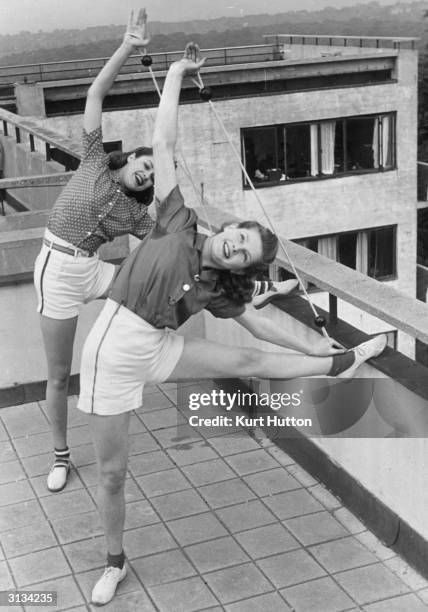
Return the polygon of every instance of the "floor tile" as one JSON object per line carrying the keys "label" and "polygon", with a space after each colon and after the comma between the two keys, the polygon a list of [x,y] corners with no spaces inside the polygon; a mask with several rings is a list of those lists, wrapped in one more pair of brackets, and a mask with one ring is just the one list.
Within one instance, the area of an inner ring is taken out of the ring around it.
{"label": "floor tile", "polygon": [[156,391],[149,394],[144,394],[143,404],[142,408],[138,409],[136,413],[144,414],[153,410],[159,410],[170,407],[174,404],[160,391]]}
{"label": "floor tile", "polygon": [[372,603],[379,600],[393,597],[393,596],[406,593],[410,590],[404,583],[387,568],[383,564],[379,563],[378,564],[351,570],[342,573],[336,574],[335,578],[357,603],[362,604]]}
{"label": "floor tile", "polygon": [[325,571],[303,548],[278,555],[271,556],[267,558],[259,560],[257,565],[274,585],[277,589],[308,581],[326,575]]}
{"label": "floor tile", "polygon": [[213,513],[205,513],[175,520],[167,522],[167,526],[173,534],[180,545],[184,546],[213,539],[227,535],[227,531]]}
{"label": "floor tile", "polygon": [[345,507],[341,507],[333,512],[334,517],[353,535],[358,534],[363,532],[367,529],[362,522],[353,514]]}
{"label": "floor tile", "polygon": [[180,491],[182,492],[173,493],[158,497],[153,499],[152,502],[155,509],[160,515],[162,519],[166,521],[194,514],[198,514],[208,510],[207,506],[203,499],[199,496],[197,492],[193,490]]}
{"label": "floor tile", "polygon": [[0,561],[0,590],[9,590],[16,589],[11,575],[7,565],[6,561]]}
{"label": "floor tile", "polygon": [[210,461],[205,461],[191,465],[184,466],[182,469],[183,473],[187,476],[194,486],[200,486],[226,480],[233,478],[236,478],[236,474],[234,473],[223,459],[215,459]]}
{"label": "floor tile", "polygon": [[10,566],[18,587],[22,587],[39,582],[44,581],[51,580],[57,577],[64,576],[71,573],[70,568],[62,552],[59,548],[52,548],[41,551],[30,553],[23,556],[10,559]]}
{"label": "floor tile", "polygon": [[272,586],[259,570],[252,564],[243,564],[243,565],[231,567],[210,573],[204,575],[204,579],[222,604],[230,603],[236,601],[253,597],[272,590]]}
{"label": "floor tile", "polygon": [[159,450],[157,451],[149,452],[132,456],[129,459],[128,467],[134,476],[139,476],[144,474],[155,473],[174,467],[174,464],[164,451]]}
{"label": "floor tile", "polygon": [[42,521],[45,521],[45,516],[42,511],[39,503],[35,500],[31,500],[20,503],[2,507],[0,507],[0,532],[21,527]]}
{"label": "floor tile", "polygon": [[270,593],[259,596],[239,602],[228,605],[224,608],[226,612],[292,612],[291,608],[284,601],[277,593]]}
{"label": "floor tile", "polygon": [[250,490],[248,486],[239,479],[234,479],[220,483],[216,483],[200,487],[199,491],[209,505],[214,509],[251,500],[255,498],[255,494]]}
{"label": "floor tile", "polygon": [[3,484],[20,480],[25,479],[26,475],[19,461],[9,461],[11,462],[2,463],[0,470],[0,485]]}
{"label": "floor tile", "polygon": [[404,583],[408,585],[410,589],[416,591],[428,587],[427,580],[419,574],[404,561],[399,556],[384,561],[384,565],[396,574]]}
{"label": "floor tile", "polygon": [[9,559],[16,556],[23,555],[47,548],[55,547],[57,543],[55,535],[47,522],[43,520],[28,526],[10,530],[3,533],[0,539],[6,555]]}
{"label": "floor tile", "polygon": [[17,504],[29,500],[34,499],[35,495],[28,481],[29,480],[20,480],[15,482],[11,482],[0,485],[0,506],[4,506],[12,504]]}
{"label": "floor tile", "polygon": [[[52,447],[52,435],[50,431],[46,431],[46,432],[19,437],[14,439],[14,445],[19,456],[22,457],[27,457],[46,453],[46,451]],[[52,451],[52,457],[53,455],[53,449]]]}
{"label": "floor tile", "polygon": [[218,454],[203,440],[196,441],[193,436],[189,441],[189,442],[172,445],[167,449],[168,454],[172,461],[179,466],[184,466],[194,464],[205,461],[216,459],[218,458]]}
{"label": "floor tile", "polygon": [[241,476],[257,472],[274,468],[278,466],[278,462],[263,449],[260,449],[243,453],[236,455],[232,455],[226,458],[227,463]]}
{"label": "floor tile", "polygon": [[18,457],[13,447],[11,442],[9,440],[0,441],[0,463],[5,463],[13,461],[17,461]]}
{"label": "floor tile", "polygon": [[[44,605],[42,608],[43,612],[55,612],[84,604],[84,599],[77,585],[73,576],[69,575],[62,578],[57,578],[32,585],[32,590],[45,591],[52,591],[57,593],[57,605],[51,606]],[[26,611],[31,612],[34,610],[34,606],[26,606]]]}
{"label": "floor tile", "polygon": [[2,409],[2,421],[6,428],[9,434],[12,438],[19,437],[50,431],[50,425],[47,419],[37,403],[29,403],[25,405]]}
{"label": "floor tile", "polygon": [[309,488],[309,492],[328,510],[335,510],[340,508],[341,504],[340,500],[333,495],[321,482]]}
{"label": "floor tile", "polygon": [[260,448],[258,443],[246,433],[233,433],[229,435],[218,437],[210,438],[210,444],[216,449],[220,456],[224,457],[229,455],[238,454],[246,451],[257,450]]}
{"label": "floor tile", "polygon": [[160,471],[162,472],[141,476],[135,479],[147,497],[162,495],[190,488],[191,484],[176,467],[175,469]]}
{"label": "floor tile", "polygon": [[357,540],[351,537],[348,537],[312,547],[309,550],[322,566],[326,568],[329,573],[333,573],[350,569],[378,562],[376,556],[369,551]]}
{"label": "floor tile", "polygon": [[103,531],[98,511],[94,510],[89,512],[74,515],[63,518],[61,514],[57,517],[51,519],[51,523],[60,543],[64,544],[102,535]]}
{"label": "floor tile", "polygon": [[257,559],[298,548],[299,544],[291,534],[280,524],[275,524],[262,527],[255,528],[248,531],[242,532],[235,535],[236,539],[244,549],[253,559]]}
{"label": "floor tile", "polygon": [[160,519],[155,512],[151,504],[146,500],[142,500],[140,501],[131,502],[126,505],[125,529],[131,529],[160,522]]}
{"label": "floor tile", "polygon": [[184,423],[185,421],[183,417],[174,405],[173,407],[158,411],[143,413],[140,416],[146,428],[152,432],[158,429],[162,429],[171,427],[175,427]]}
{"label": "floor tile", "polygon": [[68,492],[65,490],[60,493],[41,498],[40,501],[49,519],[53,520],[61,516],[72,516],[78,514],[90,512],[96,508],[94,503],[85,489],[79,489],[77,490]]}
{"label": "floor tile", "polygon": [[218,539],[189,546],[184,549],[186,553],[200,573],[205,573],[211,571],[246,562],[250,560],[248,556],[236,542],[232,537],[223,537]]}
{"label": "floor tile", "polygon": [[158,523],[127,531],[124,534],[124,549],[128,558],[132,559],[176,548],[177,544],[163,524]]}
{"label": "floor tile", "polygon": [[364,531],[364,532],[356,534],[355,537],[381,560],[384,560],[392,558],[396,556],[395,551],[381,543],[379,539],[370,531]]}
{"label": "floor tile", "polygon": [[299,540],[305,545],[310,545],[349,535],[342,525],[327,512],[321,512],[296,518],[289,519],[283,522]]}
{"label": "floor tile", "polygon": [[153,599],[157,607],[163,612],[195,612],[211,606],[215,606],[218,602],[209,590],[202,579],[198,577],[194,577],[179,581],[169,583],[165,585],[160,585],[152,587],[148,587],[148,592]]}
{"label": "floor tile", "polygon": [[137,454],[149,452],[159,450],[159,444],[153,436],[148,433],[141,434],[129,435],[129,455],[130,457]]}
{"label": "floor tile", "polygon": [[275,517],[260,500],[251,500],[247,502],[223,508],[217,509],[216,514],[229,530],[233,533],[250,529],[277,522]]}
{"label": "floor tile", "polygon": [[104,536],[100,536],[63,545],[64,552],[72,568],[75,573],[83,572],[91,569],[104,567],[106,558],[105,541]]}
{"label": "floor tile", "polygon": [[146,588],[153,586],[187,578],[196,574],[196,570],[191,564],[183,553],[177,549],[140,558],[132,559],[132,566],[137,575]]}
{"label": "floor tile", "polygon": [[270,470],[261,472],[243,477],[243,479],[256,494],[261,497],[295,489],[301,488],[300,483],[288,473],[286,468],[281,467]]}
{"label": "floor tile", "polygon": [[290,605],[299,612],[341,612],[344,610],[350,610],[353,606],[352,600],[334,582],[331,578],[327,577],[287,588],[281,591],[281,593]]}
{"label": "floor tile", "polygon": [[300,482],[302,486],[306,487],[310,487],[314,485],[318,484],[318,481],[310,475],[307,471],[302,468],[299,464],[295,463],[295,464],[287,466],[288,471]]}
{"label": "floor tile", "polygon": [[263,501],[280,520],[284,520],[290,518],[321,511],[323,510],[323,506],[308,493],[306,489],[301,488],[296,490],[290,491],[268,496],[263,498]]}

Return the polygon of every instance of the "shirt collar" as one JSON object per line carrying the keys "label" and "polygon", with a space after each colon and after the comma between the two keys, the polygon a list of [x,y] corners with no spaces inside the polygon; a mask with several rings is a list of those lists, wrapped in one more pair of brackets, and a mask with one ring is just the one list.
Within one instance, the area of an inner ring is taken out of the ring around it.
{"label": "shirt collar", "polygon": [[202,234],[196,233],[195,247],[199,254],[200,268],[199,279],[203,281],[216,281],[219,275],[219,271],[213,268],[202,268],[202,252],[203,246],[208,236]]}

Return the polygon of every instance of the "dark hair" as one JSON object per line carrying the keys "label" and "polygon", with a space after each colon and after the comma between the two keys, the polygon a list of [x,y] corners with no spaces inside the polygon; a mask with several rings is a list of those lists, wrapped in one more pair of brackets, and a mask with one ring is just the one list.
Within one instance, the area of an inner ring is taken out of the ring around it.
{"label": "dark hair", "polygon": [[242,273],[238,274],[228,270],[220,270],[218,282],[221,287],[223,294],[237,304],[251,303],[255,277],[265,274],[267,265],[273,262],[276,256],[278,249],[278,238],[272,231],[255,221],[246,221],[238,223],[237,228],[254,229],[258,230],[262,244],[262,260],[248,267],[242,269]]}
{"label": "dark hair", "polygon": [[[126,165],[129,156],[135,153],[136,158],[144,155],[149,156],[153,156],[153,149],[150,147],[141,146],[131,151],[125,152],[119,151],[113,151],[109,153],[109,161],[108,165],[111,170],[118,170]],[[142,191],[136,191],[128,190],[128,194],[137,200],[140,204],[148,205],[152,202],[154,195],[154,187],[152,186]]]}

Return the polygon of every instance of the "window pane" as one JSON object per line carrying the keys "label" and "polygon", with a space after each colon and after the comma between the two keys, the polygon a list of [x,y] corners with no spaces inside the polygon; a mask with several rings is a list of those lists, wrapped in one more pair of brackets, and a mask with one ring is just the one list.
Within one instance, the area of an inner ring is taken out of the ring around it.
{"label": "window pane", "polygon": [[244,155],[244,161],[245,167],[252,181],[256,183],[264,182],[273,179],[269,177],[269,171],[278,166],[277,154],[276,127],[262,128],[245,130],[243,137]]}
{"label": "window pane", "polygon": [[370,169],[378,166],[378,149],[379,147],[378,138],[377,123],[374,118],[363,118],[361,119],[350,119],[346,120],[346,141],[347,163],[347,171],[363,169]]}
{"label": "window pane", "polygon": [[307,177],[311,176],[311,165],[310,130],[310,124],[305,125],[291,126],[286,127],[285,133],[286,141],[286,174],[290,179],[295,178]]}
{"label": "window pane", "polygon": [[383,228],[369,231],[369,276],[378,279],[395,276],[395,233],[394,228]]}
{"label": "window pane", "polygon": [[340,173],[344,172],[344,158],[343,135],[343,121],[337,121],[336,124],[335,138],[334,161],[334,173]]}
{"label": "window pane", "polygon": [[340,263],[349,267],[356,270],[356,259],[357,237],[357,233],[346,233],[348,234],[338,235],[338,250],[337,259]]}

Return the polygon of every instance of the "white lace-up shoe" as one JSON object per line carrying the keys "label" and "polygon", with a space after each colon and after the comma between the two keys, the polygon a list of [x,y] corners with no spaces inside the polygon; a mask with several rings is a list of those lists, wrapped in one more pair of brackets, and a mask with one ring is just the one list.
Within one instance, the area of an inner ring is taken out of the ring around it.
{"label": "white lace-up shoe", "polygon": [[98,606],[104,605],[110,601],[114,596],[118,585],[126,576],[126,565],[125,563],[121,569],[117,567],[109,566],[106,567],[103,574],[94,587],[91,597],[91,603]]}
{"label": "white lace-up shoe", "polygon": [[49,491],[54,492],[59,492],[63,490],[67,483],[68,476],[70,471],[70,464],[59,463],[56,461],[52,467],[48,475],[47,480],[47,487]]}
{"label": "white lace-up shoe", "polygon": [[381,334],[351,349],[354,353],[355,357],[354,363],[347,369],[338,375],[338,378],[352,378],[359,366],[366,361],[381,354],[387,345],[387,337],[385,334]]}

